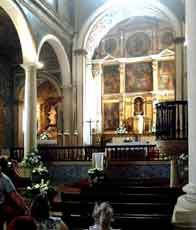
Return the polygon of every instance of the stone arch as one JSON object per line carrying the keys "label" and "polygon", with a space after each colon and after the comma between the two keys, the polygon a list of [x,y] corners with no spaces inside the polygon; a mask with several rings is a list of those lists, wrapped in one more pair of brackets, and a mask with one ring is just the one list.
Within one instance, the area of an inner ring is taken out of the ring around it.
{"label": "stone arch", "polygon": [[51,45],[55,52],[60,66],[61,75],[62,81],[62,85],[65,86],[70,86],[71,84],[71,76],[70,65],[68,57],[66,52],[61,42],[58,38],[51,34],[47,34],[49,35],[44,36],[41,41],[38,47],[37,61],[39,60],[39,56],[42,48],[45,42],[47,42]]}
{"label": "stone arch", "polygon": [[[73,81],[81,81],[76,83],[82,85],[77,96],[77,125],[79,133],[80,143],[85,143],[89,144],[88,138],[89,132],[87,131],[87,127],[81,125],[85,120],[89,120],[89,114],[91,114],[87,108],[90,107],[92,112],[97,110],[93,106],[89,104],[89,98],[93,97],[89,93],[87,81],[93,81],[92,74],[92,70],[91,61],[93,54],[95,50],[98,46],[102,38],[116,25],[120,22],[128,18],[136,16],[148,16],[157,18],[166,21],[171,24],[177,36],[182,36],[182,29],[178,19],[172,11],[159,1],[155,0],[147,1],[149,0],[141,0],[135,1],[125,0],[123,5],[119,0],[110,0],[97,9],[89,18],[84,25],[75,41],[73,49],[78,56],[74,59],[76,63],[76,71],[73,76]],[[95,114],[90,118],[94,120],[97,114]],[[86,55],[84,58],[84,53]],[[81,107],[78,109],[79,105]],[[93,91],[91,88],[91,92]]]}
{"label": "stone arch", "polygon": [[4,1],[0,1],[0,6],[8,15],[11,19],[16,29],[21,45],[23,61],[23,64],[28,63],[35,63],[36,59],[36,46],[32,35],[28,24],[24,15],[22,12],[22,11],[18,5],[11,0],[8,0]]}
{"label": "stone arch", "polygon": [[72,118],[71,120],[72,105],[71,100],[72,102],[72,93],[71,89],[72,85],[71,80],[71,73],[69,60],[66,52],[61,42],[58,38],[51,34],[47,34],[49,35],[44,36],[41,41],[38,47],[38,50],[37,61],[39,60],[39,56],[42,48],[45,42],[48,42],[54,50],[56,54],[60,67],[62,84],[61,88],[62,88],[63,103],[63,107],[61,111],[59,110],[59,114],[61,113],[62,115],[62,120],[61,129],[66,136],[67,140],[66,140],[64,144],[70,144],[68,142],[71,128]]}
{"label": "stone arch", "polygon": [[175,31],[177,36],[181,36],[181,27],[179,22],[177,18],[172,11],[160,2],[156,0],[146,1],[148,0],[139,0],[133,3],[128,0],[123,4],[118,1],[110,0],[97,9],[86,22],[79,34],[78,41],[75,45],[74,49],[85,49],[89,58],[91,58],[95,49],[98,45],[101,40],[109,31],[113,27],[120,22],[130,17],[139,16],[153,16],[160,19],[167,20],[173,27]]}

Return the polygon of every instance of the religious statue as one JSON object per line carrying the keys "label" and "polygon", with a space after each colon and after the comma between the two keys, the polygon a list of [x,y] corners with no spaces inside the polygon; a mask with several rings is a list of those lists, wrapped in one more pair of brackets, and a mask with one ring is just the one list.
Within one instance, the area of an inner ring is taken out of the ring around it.
{"label": "religious statue", "polygon": [[51,126],[55,126],[56,124],[56,110],[54,106],[51,106],[51,108],[49,112],[48,111],[49,116],[48,117],[50,121],[49,122],[50,127]]}

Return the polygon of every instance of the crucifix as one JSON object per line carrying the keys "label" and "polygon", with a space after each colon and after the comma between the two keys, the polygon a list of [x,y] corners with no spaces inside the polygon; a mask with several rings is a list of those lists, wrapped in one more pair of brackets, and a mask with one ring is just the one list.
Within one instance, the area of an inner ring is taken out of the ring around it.
{"label": "crucifix", "polygon": [[96,124],[100,121],[96,120],[94,121],[90,119],[85,122],[88,123],[89,123],[90,139],[90,146],[92,143],[92,123],[96,123]]}

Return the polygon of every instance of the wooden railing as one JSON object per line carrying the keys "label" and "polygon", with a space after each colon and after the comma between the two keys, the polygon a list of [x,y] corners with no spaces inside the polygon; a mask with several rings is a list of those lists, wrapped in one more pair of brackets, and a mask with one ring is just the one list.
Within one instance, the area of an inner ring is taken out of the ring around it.
{"label": "wooden railing", "polygon": [[172,102],[163,102],[156,104],[156,110],[157,114],[156,121],[156,137],[157,139],[170,140],[187,139],[188,137],[188,108],[187,101],[174,101]]}
{"label": "wooden railing", "polygon": [[[80,146],[72,147],[74,146],[68,147],[39,147],[38,149],[41,156],[44,162],[59,161],[92,161],[92,153],[97,152],[107,152],[107,156],[109,160],[117,161],[117,160],[121,161],[126,160],[159,160],[159,151],[157,150],[155,145],[145,144],[147,145],[120,145],[112,147],[110,146]],[[10,148],[10,158],[18,161],[22,161],[24,154],[24,148]]]}

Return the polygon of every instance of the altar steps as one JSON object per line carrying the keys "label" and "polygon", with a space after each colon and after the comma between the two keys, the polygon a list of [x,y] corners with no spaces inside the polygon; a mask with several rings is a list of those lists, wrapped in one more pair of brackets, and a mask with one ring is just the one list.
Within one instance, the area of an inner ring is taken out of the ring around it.
{"label": "altar steps", "polygon": [[92,213],[95,202],[99,202],[106,201],[110,203],[114,210],[114,221],[112,224],[113,228],[120,228],[124,230],[135,229],[140,230],[148,228],[152,230],[172,230],[173,228],[171,222],[172,213],[178,196],[182,194],[181,188],[173,188],[157,186],[131,186],[127,180],[127,183],[109,183],[101,185],[95,188],[88,188],[90,187],[83,188],[81,192],[77,194],[66,193],[62,193],[62,198],[63,202],[61,205],[61,209],[63,213],[64,220],[67,222],[70,229],[87,229],[89,225],[93,224]]}

